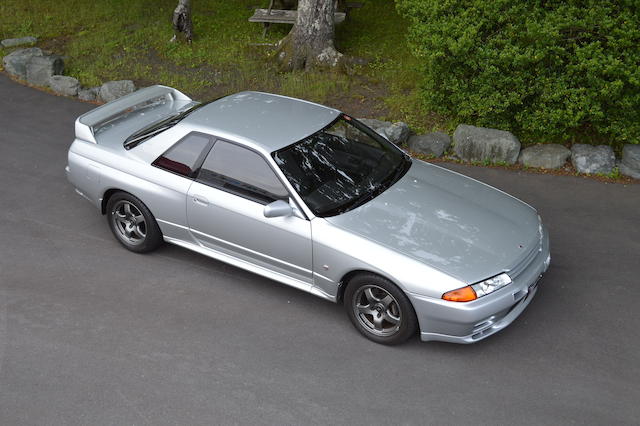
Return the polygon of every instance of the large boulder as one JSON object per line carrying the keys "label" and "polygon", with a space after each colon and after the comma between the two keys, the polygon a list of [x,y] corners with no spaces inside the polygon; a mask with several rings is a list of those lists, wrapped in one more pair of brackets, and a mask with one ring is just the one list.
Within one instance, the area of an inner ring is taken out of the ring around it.
{"label": "large boulder", "polygon": [[62,95],[67,96],[77,96],[80,85],[78,80],[72,77],[59,75],[55,75],[50,78],[49,83],[49,87],[55,92]]}
{"label": "large boulder", "polygon": [[395,144],[400,145],[404,145],[407,141],[410,134],[410,128],[406,123],[402,122],[396,122],[386,128],[384,131],[388,139]]}
{"label": "large boulder", "polygon": [[91,88],[84,88],[79,90],[78,93],[78,97],[80,100],[93,102],[97,100],[99,96],[100,91],[100,87],[93,87]]}
{"label": "large boulder", "polygon": [[109,102],[119,98],[135,91],[135,86],[132,80],[121,80],[119,81],[110,81],[105,83],[100,87],[99,96],[99,100],[103,102]]}
{"label": "large boulder", "polygon": [[38,56],[43,56],[43,50],[34,47],[32,48],[19,49],[3,57],[3,67],[9,74],[22,80],[26,80],[27,76],[27,64],[31,58]]}
{"label": "large boulder", "polygon": [[416,153],[426,155],[437,157],[441,157],[451,144],[451,138],[447,134],[439,132],[433,132],[422,135],[414,135],[408,138],[408,146],[410,150]]}
{"label": "large boulder", "polygon": [[542,144],[528,147],[521,151],[518,162],[528,167],[533,167],[549,169],[557,169],[563,166],[571,155],[571,151],[562,145],[556,144]]}
{"label": "large boulder", "polygon": [[363,118],[358,120],[395,144],[400,145],[406,143],[410,133],[409,127],[406,123],[402,122],[390,123],[392,122],[383,121],[375,119]]}
{"label": "large boulder", "polygon": [[33,44],[37,42],[37,37],[28,36],[26,37],[7,39],[5,39],[0,42],[1,46],[5,48],[20,46],[24,45]]}
{"label": "large boulder", "polygon": [[46,55],[44,56],[34,56],[29,59],[26,66],[26,81],[30,84],[37,86],[48,86],[50,78],[53,76],[62,74],[64,67],[64,63],[61,57],[57,55]]}
{"label": "large boulder", "polygon": [[636,145],[626,144],[623,148],[622,155],[622,159],[619,168],[621,173],[625,175],[636,179],[640,179],[640,145]]}
{"label": "large boulder", "polygon": [[607,174],[611,173],[616,164],[615,155],[611,147],[603,145],[595,146],[584,144],[574,144],[571,148],[571,161],[573,165],[579,173],[592,174]]}
{"label": "large boulder", "polygon": [[454,150],[455,154],[461,159],[469,161],[475,161],[504,162],[510,164],[514,164],[518,157],[521,145],[518,139],[511,133],[507,131],[472,126],[470,125],[460,124],[456,129],[453,136]]}

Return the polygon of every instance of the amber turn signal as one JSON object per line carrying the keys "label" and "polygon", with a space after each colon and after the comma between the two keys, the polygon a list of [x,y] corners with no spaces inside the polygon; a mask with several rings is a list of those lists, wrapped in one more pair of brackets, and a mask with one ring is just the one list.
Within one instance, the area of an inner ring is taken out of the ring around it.
{"label": "amber turn signal", "polygon": [[442,295],[442,299],[455,302],[464,302],[471,301],[477,299],[476,293],[471,286],[467,286],[462,288],[450,291]]}

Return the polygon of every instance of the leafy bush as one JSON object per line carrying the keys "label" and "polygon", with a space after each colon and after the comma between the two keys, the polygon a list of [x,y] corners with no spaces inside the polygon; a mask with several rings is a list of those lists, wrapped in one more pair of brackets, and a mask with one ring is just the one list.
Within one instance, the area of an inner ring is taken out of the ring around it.
{"label": "leafy bush", "polygon": [[421,84],[421,95],[428,108],[469,123],[510,129],[527,138],[564,140],[589,135],[615,142],[640,142],[640,0],[396,0],[398,10],[410,20],[409,41],[414,54],[420,59],[424,78]]}

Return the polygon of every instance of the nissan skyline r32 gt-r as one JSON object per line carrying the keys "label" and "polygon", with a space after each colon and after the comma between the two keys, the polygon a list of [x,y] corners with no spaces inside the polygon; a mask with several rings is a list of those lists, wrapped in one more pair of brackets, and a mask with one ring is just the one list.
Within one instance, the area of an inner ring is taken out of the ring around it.
{"label": "nissan skyline r32 gt-r", "polygon": [[465,343],[477,342],[506,327],[525,309],[536,292],[538,281],[550,263],[548,234],[535,209],[510,195],[460,174],[412,158],[389,141],[355,119],[335,109],[297,99],[257,92],[244,92],[201,104],[170,87],[152,86],[96,108],[75,120],[75,139],[68,152],[67,176],[78,192],[104,214],[115,237],[127,250],[140,253],[155,250],[164,240],[305,291],[330,301],[343,303],[350,321],[365,337],[382,344],[400,344],[419,330],[421,339]]}

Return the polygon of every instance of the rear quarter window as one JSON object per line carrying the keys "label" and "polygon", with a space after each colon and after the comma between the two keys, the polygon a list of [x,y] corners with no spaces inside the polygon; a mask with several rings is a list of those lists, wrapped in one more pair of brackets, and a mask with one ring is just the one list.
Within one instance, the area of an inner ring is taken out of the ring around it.
{"label": "rear quarter window", "polygon": [[213,139],[211,136],[200,133],[190,133],[175,144],[162,155],[155,160],[152,164],[157,167],[186,177],[193,178],[196,176],[198,169],[212,145]]}

